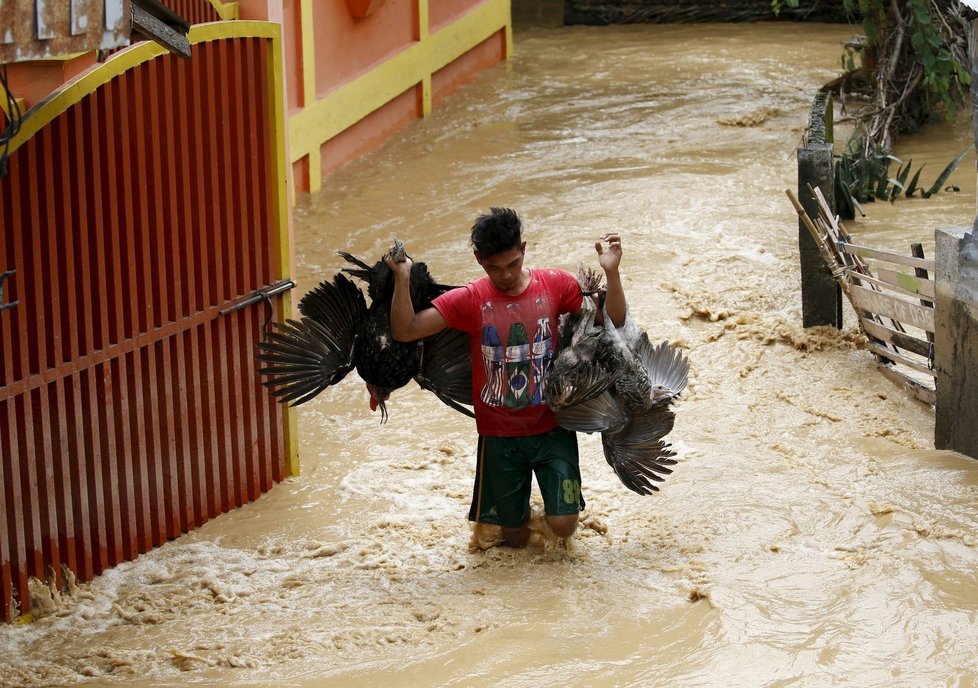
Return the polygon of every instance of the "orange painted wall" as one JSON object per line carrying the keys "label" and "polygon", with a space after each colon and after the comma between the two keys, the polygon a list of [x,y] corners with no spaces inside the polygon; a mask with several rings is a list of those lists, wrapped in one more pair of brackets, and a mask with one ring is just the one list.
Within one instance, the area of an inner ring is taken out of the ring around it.
{"label": "orange painted wall", "polygon": [[394,133],[419,117],[420,108],[418,102],[419,98],[418,87],[404,93],[326,142],[321,149],[323,175],[327,175],[351,161],[375,149]]}
{"label": "orange painted wall", "polygon": [[429,32],[433,33],[444,26],[479,4],[481,0],[432,0],[429,4]]}
{"label": "orange painted wall", "polygon": [[301,108],[303,102],[301,32],[300,7],[299,0],[286,0],[283,4],[283,15],[282,19],[283,35],[283,43],[285,54],[285,65],[284,72],[286,113],[291,114]]}
{"label": "orange painted wall", "polygon": [[389,0],[370,16],[358,19],[351,16],[345,0],[318,0],[313,7],[314,18],[313,27],[316,44],[316,55],[315,62],[317,95],[321,96],[333,88],[363,73],[378,63],[405,49],[415,40],[417,19],[416,0]]}
{"label": "orange painted wall", "polygon": [[432,103],[436,106],[455,91],[483,70],[496,64],[505,59],[506,49],[506,38],[504,32],[500,31],[478,45],[453,62],[432,75]]}

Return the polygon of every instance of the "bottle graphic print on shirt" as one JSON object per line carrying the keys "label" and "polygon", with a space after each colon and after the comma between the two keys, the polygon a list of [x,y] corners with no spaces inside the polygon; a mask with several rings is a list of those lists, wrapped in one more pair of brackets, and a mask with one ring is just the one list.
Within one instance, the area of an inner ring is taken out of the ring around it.
{"label": "bottle graphic print on shirt", "polygon": [[550,317],[544,317],[537,320],[533,339],[531,365],[532,363],[532,374],[530,404],[538,405],[543,403],[543,390],[546,374],[552,362]]}
{"label": "bottle graphic print on shirt", "polygon": [[506,375],[508,383],[504,405],[508,408],[520,409],[530,405],[530,381],[531,367],[529,342],[525,327],[521,322],[511,324],[507,340],[506,353]]}
{"label": "bottle graphic print on shirt", "polygon": [[487,324],[483,326],[482,335],[482,352],[486,381],[480,395],[482,402],[489,406],[499,406],[503,404],[503,392],[505,384],[505,351],[495,326]]}

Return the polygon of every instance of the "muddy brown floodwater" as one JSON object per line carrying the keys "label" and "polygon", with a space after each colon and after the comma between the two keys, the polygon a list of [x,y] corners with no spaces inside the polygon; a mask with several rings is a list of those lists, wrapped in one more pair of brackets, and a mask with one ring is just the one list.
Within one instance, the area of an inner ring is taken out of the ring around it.
{"label": "muddy brown floodwater", "polygon": [[[804,331],[800,326],[796,216],[783,191],[796,185],[795,153],[814,87],[836,75],[841,43],[853,33],[841,25],[764,24],[566,28],[532,12],[518,16],[515,53],[375,152],[332,175],[321,193],[301,200],[295,214],[298,294],[340,269],[339,248],[374,260],[396,236],[444,282],[459,283],[479,276],[465,239],[473,217],[493,204],[516,207],[527,224],[528,264],[575,268],[579,261],[594,263],[593,238],[611,229],[623,232],[625,288],[633,315],[654,337],[684,346],[693,370],[670,437],[681,461],[657,495],[642,498],[624,489],[604,462],[597,437],[582,436],[582,466],[588,509],[569,550],[470,550],[466,515],[474,470],[475,426],[415,387],[395,392],[387,425],[369,412],[366,390],[354,375],[300,409],[301,472],[256,501],[52,601],[33,626],[0,628],[0,682],[6,685],[96,685],[449,686],[978,686],[978,464],[958,454],[933,450],[934,412],[879,375],[856,330]],[[932,247],[934,227],[970,224],[976,210],[973,157],[953,176],[961,192],[867,206],[868,216],[846,226],[868,244],[905,251],[912,240]],[[901,143],[899,154],[927,163],[924,179],[969,145],[968,122],[936,125]]]}

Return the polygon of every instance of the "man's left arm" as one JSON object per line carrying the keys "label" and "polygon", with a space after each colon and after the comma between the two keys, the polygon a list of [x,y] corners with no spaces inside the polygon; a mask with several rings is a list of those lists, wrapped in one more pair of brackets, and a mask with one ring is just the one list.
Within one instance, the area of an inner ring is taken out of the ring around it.
{"label": "man's left arm", "polygon": [[[605,299],[605,308],[614,325],[621,328],[625,323],[626,303],[619,270],[620,263],[622,256],[621,239],[619,233],[608,233],[601,236],[599,241],[595,242],[595,249],[599,257],[599,262],[605,273],[607,288]],[[603,246],[603,242],[607,243],[607,247]]]}

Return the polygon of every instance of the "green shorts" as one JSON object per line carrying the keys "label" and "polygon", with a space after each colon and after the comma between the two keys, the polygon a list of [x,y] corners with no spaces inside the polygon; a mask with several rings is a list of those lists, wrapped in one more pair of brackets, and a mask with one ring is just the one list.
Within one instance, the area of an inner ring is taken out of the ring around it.
{"label": "green shorts", "polygon": [[543,498],[546,515],[578,514],[586,506],[581,491],[581,478],[576,434],[561,427],[542,434],[525,437],[505,437],[479,436],[477,469],[469,520],[514,528],[522,526],[530,518],[531,473],[535,475]]}

